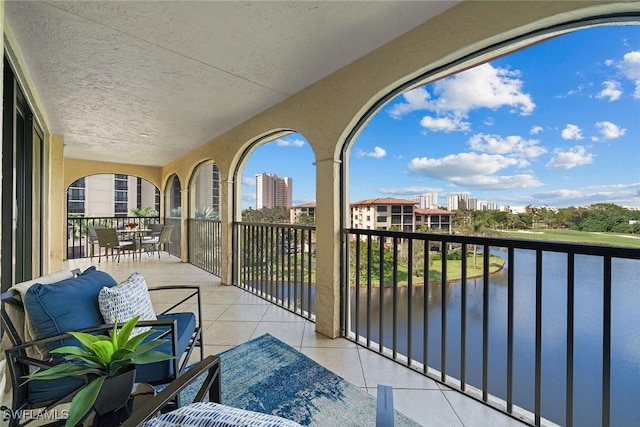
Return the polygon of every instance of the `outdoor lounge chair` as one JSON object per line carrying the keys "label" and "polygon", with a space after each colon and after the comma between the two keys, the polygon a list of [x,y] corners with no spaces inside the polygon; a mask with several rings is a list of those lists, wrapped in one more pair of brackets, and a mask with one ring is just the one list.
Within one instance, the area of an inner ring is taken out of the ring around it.
{"label": "outdoor lounge chair", "polygon": [[[60,272],[17,285],[8,291],[0,294],[2,331],[2,355],[6,354],[7,378],[11,385],[11,402],[9,426],[24,425],[30,421],[21,418],[29,409],[46,408],[51,409],[62,403],[68,402],[87,381],[82,379],[65,378],[54,381],[44,380],[35,380],[25,383],[23,377],[37,369],[45,369],[60,362],[61,358],[52,358],[48,351],[63,345],[74,345],[76,340],[66,332],[79,331],[105,333],[112,329],[113,324],[105,324],[98,301],[98,294],[105,286],[115,292],[129,280],[119,284],[108,274],[91,267],[81,273],[77,270]],[[138,366],[136,370],[136,381],[153,385],[168,384],[185,371],[190,357],[195,347],[200,347],[200,360],[203,356],[200,292],[198,286],[171,286],[158,288],[148,288],[149,293],[182,290],[176,302],[168,309],[156,315],[157,319],[139,322],[139,327],[151,327],[158,332],[151,337],[163,338],[167,341],[156,349],[177,356],[171,360]],[[191,307],[197,303],[197,313],[177,311],[184,305]],[[36,331],[46,337],[32,339]],[[38,293],[35,297],[30,292]]]}

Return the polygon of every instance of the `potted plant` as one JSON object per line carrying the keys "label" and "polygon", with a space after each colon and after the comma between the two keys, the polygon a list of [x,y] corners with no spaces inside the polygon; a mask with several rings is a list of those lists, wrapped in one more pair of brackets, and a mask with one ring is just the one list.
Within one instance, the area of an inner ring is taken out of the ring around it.
{"label": "potted plant", "polygon": [[[89,381],[72,399],[65,426],[74,426],[80,422],[93,407],[99,413],[110,410],[101,405],[98,397],[109,389],[113,389],[123,396],[125,405],[131,392],[135,375],[135,364],[147,364],[172,359],[171,355],[152,349],[166,341],[163,339],[155,339],[143,342],[155,330],[149,330],[132,337],[131,334],[140,317],[136,316],[128,321],[118,330],[117,318],[110,335],[95,335],[79,332],[68,332],[80,342],[82,346],[65,346],[52,350],[51,353],[66,355],[64,362],[42,371],[26,376],[27,381],[37,379],[42,380],[55,379],[71,376],[87,376]],[[117,402],[111,410],[119,409],[123,404]],[[107,401],[115,400],[113,395],[105,397]],[[124,384],[117,384],[118,380],[124,380]]]}

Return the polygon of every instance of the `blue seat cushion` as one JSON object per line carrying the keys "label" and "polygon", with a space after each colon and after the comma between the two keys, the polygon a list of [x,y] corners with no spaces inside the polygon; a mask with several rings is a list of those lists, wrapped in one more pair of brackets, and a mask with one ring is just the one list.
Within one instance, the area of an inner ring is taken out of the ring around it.
{"label": "blue seat cushion", "polygon": [[[41,337],[48,337],[75,330],[98,326],[104,323],[98,306],[97,295],[102,288],[115,286],[117,282],[108,274],[97,270],[93,265],[76,277],[45,285],[36,283],[29,288],[25,294],[24,305],[31,321]],[[84,383],[81,379],[71,377],[54,380],[33,380],[28,383],[28,400],[33,403],[45,402],[58,399],[78,388]],[[52,342],[47,346],[51,349],[66,345],[80,345],[73,337],[66,339]],[[59,361],[63,360],[62,356],[58,356]]]}
{"label": "blue seat cushion", "polygon": [[[192,335],[196,328],[196,319],[194,313],[186,312],[157,315],[158,320],[177,320],[178,340],[178,353],[173,355],[179,359],[189,345]],[[136,382],[144,382],[154,384],[167,383],[167,379],[174,376],[173,360],[170,360],[147,364],[136,365]],[[167,336],[167,341],[154,349],[172,355],[172,344]],[[153,327],[157,332],[146,338],[146,340],[152,340],[168,328]]]}
{"label": "blue seat cushion", "polygon": [[[32,323],[41,337],[49,337],[68,332],[98,326],[104,323],[98,304],[98,294],[103,287],[112,287],[118,284],[108,273],[96,270],[95,266],[91,266],[75,278],[63,280],[49,285],[37,284],[30,287],[25,294],[24,306]],[[49,350],[64,345],[79,345],[75,337],[49,343]]]}
{"label": "blue seat cushion", "polygon": [[81,379],[73,377],[67,377],[54,380],[33,380],[28,383],[28,401],[31,403],[38,403],[57,400],[75,390],[83,385],[85,382]]}

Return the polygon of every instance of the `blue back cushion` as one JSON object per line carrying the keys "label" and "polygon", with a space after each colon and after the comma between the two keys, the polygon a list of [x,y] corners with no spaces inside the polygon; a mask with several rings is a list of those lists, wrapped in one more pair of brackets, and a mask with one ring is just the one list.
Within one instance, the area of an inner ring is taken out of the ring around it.
{"label": "blue back cushion", "polygon": [[[48,337],[71,331],[98,326],[104,323],[98,304],[98,294],[103,287],[111,287],[117,285],[115,279],[106,272],[98,271],[93,265],[76,277],[47,285],[37,284],[30,287],[26,293],[24,302],[25,308],[34,326],[42,337]],[[49,348],[56,348],[61,345],[77,345],[77,341],[73,338],[53,343]]]}

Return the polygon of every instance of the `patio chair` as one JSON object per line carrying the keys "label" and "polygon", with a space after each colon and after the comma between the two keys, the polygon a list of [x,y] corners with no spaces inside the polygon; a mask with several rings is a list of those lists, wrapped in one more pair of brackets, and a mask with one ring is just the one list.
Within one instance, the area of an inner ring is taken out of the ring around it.
{"label": "patio chair", "polygon": [[118,262],[119,264],[120,257],[120,253],[125,250],[128,250],[135,254],[135,246],[133,241],[123,241],[119,240],[116,229],[112,228],[94,228],[97,237],[100,250],[98,263],[101,263],[101,249],[105,247],[105,255],[108,259],[110,249],[111,251],[111,255],[115,260],[115,255],[114,250],[117,250]]}
{"label": "patio chair", "polygon": [[[172,225],[167,225],[162,228],[159,236],[157,237],[145,240],[142,240],[141,244],[144,249],[153,248],[152,253],[156,251],[158,252],[158,256],[160,259],[160,246],[164,244],[164,248],[169,254],[171,257],[170,250],[171,240],[171,236],[174,226]],[[168,249],[167,245],[169,245],[169,249]]]}
{"label": "patio chair", "polygon": [[[131,293],[131,287],[141,288],[139,280],[132,277],[119,284],[109,274],[90,267],[81,274],[79,270],[59,272],[17,285],[0,295],[1,304],[2,350],[0,356],[6,356],[6,376],[10,392],[10,410],[4,414],[8,419],[10,427],[30,423],[39,409],[52,410],[62,403],[68,402],[87,382],[86,378],[61,378],[55,381],[43,380],[24,381],[23,376],[37,369],[45,369],[61,361],[60,357],[51,357],[50,350],[65,345],[78,345],[68,332],[72,330],[104,334],[112,329],[113,325],[105,322],[98,301],[101,291],[106,287],[123,299]],[[137,366],[136,381],[154,385],[169,384],[185,372],[194,349],[200,346],[199,357],[203,359],[200,289],[196,286],[148,287],[149,293],[180,291],[180,295],[171,307],[155,316],[156,320],[147,320],[137,323],[141,327],[152,327],[156,332],[153,336],[167,341],[156,349],[175,356],[172,360]],[[197,312],[190,312],[195,303]],[[174,404],[180,403],[178,398]]]}
{"label": "patio chair", "polygon": [[[95,230],[99,228],[106,228],[101,225],[88,225],[87,230],[88,230],[87,237],[87,248],[90,255],[90,259],[92,259],[94,255],[95,245],[98,244],[98,238]],[[99,250],[100,252],[100,247]]]}
{"label": "patio chair", "polygon": [[150,231],[149,236],[151,238],[155,238],[159,237],[164,227],[164,224],[158,223],[156,224],[151,224],[149,227]]}

